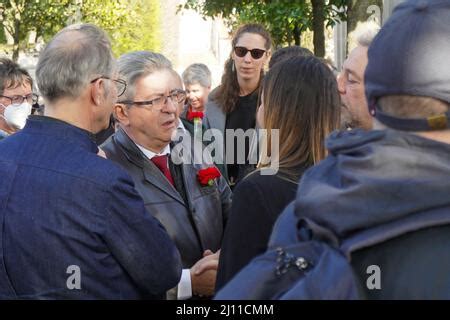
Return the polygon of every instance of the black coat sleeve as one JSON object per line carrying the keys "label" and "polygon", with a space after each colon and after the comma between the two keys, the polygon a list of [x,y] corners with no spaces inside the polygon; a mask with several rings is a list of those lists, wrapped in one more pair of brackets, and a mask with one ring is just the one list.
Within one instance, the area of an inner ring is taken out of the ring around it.
{"label": "black coat sleeve", "polygon": [[266,249],[273,225],[276,218],[271,212],[270,208],[266,202],[270,201],[261,189],[262,186],[255,183],[250,179],[245,179],[238,185],[233,193],[233,202],[231,212],[226,227],[220,256],[216,287],[216,292],[229,281],[246,265],[256,256],[263,253]]}

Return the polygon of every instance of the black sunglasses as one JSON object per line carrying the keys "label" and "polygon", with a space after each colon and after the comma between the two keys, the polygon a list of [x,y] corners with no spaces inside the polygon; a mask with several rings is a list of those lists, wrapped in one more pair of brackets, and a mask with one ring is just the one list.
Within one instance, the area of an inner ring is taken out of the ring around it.
{"label": "black sunglasses", "polygon": [[236,46],[235,48],[234,46],[234,51],[237,56],[242,58],[243,57],[250,51],[251,55],[253,59],[259,59],[263,56],[266,51],[267,50],[259,49],[254,49],[250,50],[244,47]]}

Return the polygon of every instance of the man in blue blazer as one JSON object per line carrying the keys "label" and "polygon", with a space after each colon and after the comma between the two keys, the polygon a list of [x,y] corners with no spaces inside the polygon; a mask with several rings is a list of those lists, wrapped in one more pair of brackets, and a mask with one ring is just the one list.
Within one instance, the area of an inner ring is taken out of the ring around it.
{"label": "man in blue blazer", "polygon": [[166,291],[177,284],[181,275],[181,261],[177,249],[160,223],[148,213],[129,176],[115,164],[97,155],[98,149],[93,139],[94,134],[107,127],[114,103],[125,89],[125,82],[117,78],[116,67],[107,35],[94,25],[82,24],[67,27],[58,33],[41,53],[36,71],[39,89],[45,100],[45,116],[31,116],[22,131],[0,142],[0,299],[121,299],[162,298]]}

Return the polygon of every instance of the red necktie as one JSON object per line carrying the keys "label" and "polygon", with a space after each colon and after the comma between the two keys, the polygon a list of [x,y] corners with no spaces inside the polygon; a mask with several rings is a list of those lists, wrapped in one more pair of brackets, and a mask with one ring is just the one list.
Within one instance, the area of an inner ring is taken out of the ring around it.
{"label": "red necktie", "polygon": [[174,186],[174,181],[169,169],[168,164],[168,155],[162,155],[160,156],[154,156],[151,160],[159,169],[164,175],[170,183]]}

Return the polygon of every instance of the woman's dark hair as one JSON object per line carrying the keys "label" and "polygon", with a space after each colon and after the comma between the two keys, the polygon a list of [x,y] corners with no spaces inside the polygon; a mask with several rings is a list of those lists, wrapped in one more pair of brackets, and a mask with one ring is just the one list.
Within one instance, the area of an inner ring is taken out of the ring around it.
{"label": "woman's dark hair", "polygon": [[[239,96],[240,89],[236,73],[233,69],[233,60],[230,52],[230,58],[225,63],[221,84],[212,98],[217,101],[222,110],[227,114],[233,111]],[[267,30],[261,24],[245,24],[238,28],[233,37],[232,42],[232,52],[241,36],[246,33],[257,34],[263,37],[266,41],[265,46],[266,50],[270,50],[272,44],[272,40]],[[260,82],[264,73],[261,69]]]}
{"label": "woman's dark hair", "polygon": [[276,50],[273,54],[270,60],[269,65],[269,69],[273,67],[276,63],[283,61],[291,57],[299,56],[302,57],[314,56],[314,55],[309,49],[298,46],[290,46],[288,47],[284,47]]}
{"label": "woman's dark hair", "polygon": [[[340,98],[335,77],[330,69],[316,57],[293,57],[275,65],[267,74],[262,85],[264,106],[264,127],[268,130],[267,141],[267,155],[278,160],[280,172],[285,172],[289,178],[295,181],[299,178],[300,171],[297,169],[311,166],[325,158],[326,154],[324,143],[325,137],[340,126]],[[271,129],[279,129],[279,155],[270,155],[271,145]],[[266,159],[261,159],[262,167],[268,166],[271,162]]]}

